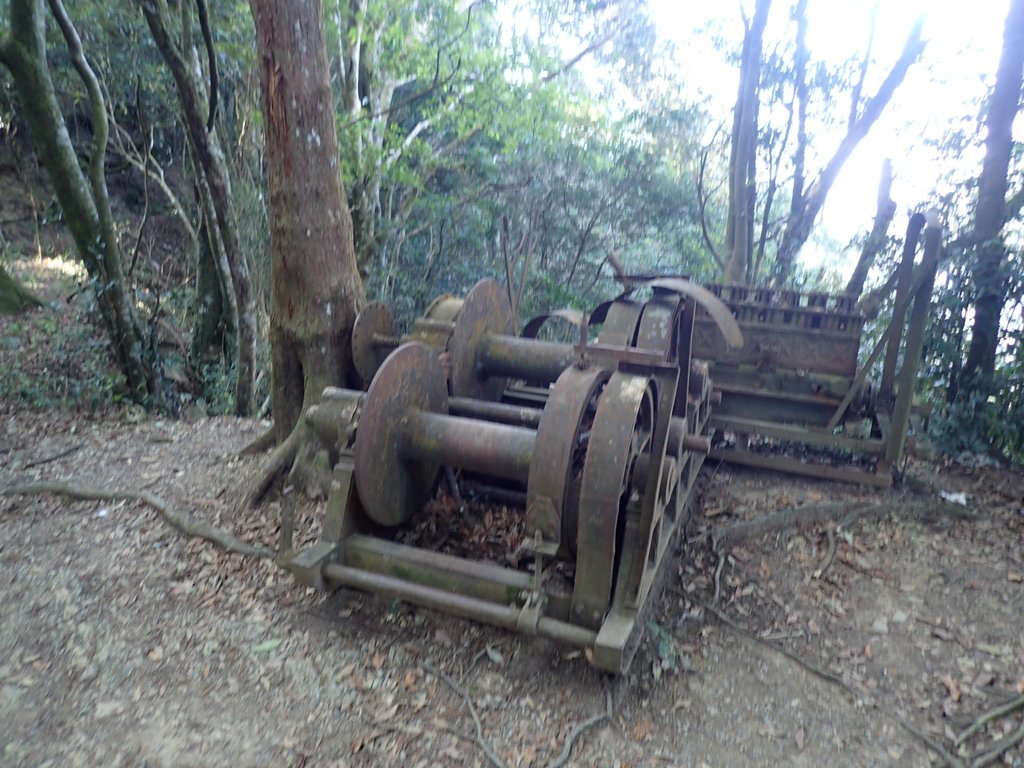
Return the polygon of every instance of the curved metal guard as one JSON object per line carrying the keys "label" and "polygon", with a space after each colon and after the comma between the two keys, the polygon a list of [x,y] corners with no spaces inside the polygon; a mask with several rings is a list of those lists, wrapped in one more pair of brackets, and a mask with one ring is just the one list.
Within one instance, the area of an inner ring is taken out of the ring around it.
{"label": "curved metal guard", "polygon": [[678,278],[656,278],[635,284],[621,296],[625,296],[643,287],[674,292],[692,299],[708,313],[721,333],[728,347],[734,349],[742,348],[744,342],[742,332],[731,311],[724,302],[707,289],[691,281]]}

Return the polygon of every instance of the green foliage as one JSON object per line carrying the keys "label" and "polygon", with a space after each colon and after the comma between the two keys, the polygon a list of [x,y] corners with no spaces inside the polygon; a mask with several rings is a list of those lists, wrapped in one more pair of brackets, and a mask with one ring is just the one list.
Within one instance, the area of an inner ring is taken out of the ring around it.
{"label": "green foliage", "polygon": [[235,402],[234,398],[236,373],[232,366],[210,364],[202,367],[199,378],[207,413],[211,415],[224,415],[233,413]]}
{"label": "green foliage", "polygon": [[40,300],[26,288],[13,276],[8,273],[2,261],[0,261],[0,315],[12,315],[19,314],[32,307],[42,306]]}
{"label": "green foliage", "polygon": [[0,337],[0,359],[8,353],[24,348],[35,350],[35,356],[17,365],[9,364],[0,365],[0,397],[34,408],[66,408],[91,412],[106,408],[122,399],[122,380],[112,362],[107,343],[97,339],[90,324],[75,321],[63,314],[75,311],[66,308],[55,311],[41,310],[26,314],[16,322],[8,324]]}
{"label": "green foliage", "polygon": [[923,394],[933,406],[934,414],[929,424],[931,436],[941,450],[952,453],[965,451],[995,455],[1018,464],[1024,463],[1024,302],[1024,267],[1018,225],[1011,225],[1011,232],[1016,232],[1005,268],[1005,303],[995,372],[992,377],[968,386],[961,379],[961,369],[969,341],[969,329],[975,290],[972,279],[969,242],[966,237],[954,237],[949,246],[944,269],[940,274],[933,300],[933,316],[929,324],[921,386]]}
{"label": "green foliage", "polygon": [[675,641],[671,634],[655,621],[652,620],[647,622],[647,627],[657,644],[656,651],[660,668],[669,671],[675,671],[677,666],[678,654],[675,645]]}

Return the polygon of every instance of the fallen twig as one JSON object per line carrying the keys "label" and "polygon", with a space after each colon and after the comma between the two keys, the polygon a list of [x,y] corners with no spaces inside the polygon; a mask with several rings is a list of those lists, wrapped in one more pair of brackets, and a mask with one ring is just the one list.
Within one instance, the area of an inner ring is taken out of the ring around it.
{"label": "fallen twig", "polygon": [[0,488],[0,495],[28,495],[49,493],[62,495],[81,500],[135,500],[140,501],[155,509],[167,523],[182,533],[209,541],[227,551],[249,556],[272,557],[274,552],[267,548],[248,544],[221,529],[195,518],[191,514],[174,509],[167,501],[145,490],[131,489],[105,489],[69,482],[41,482]]}
{"label": "fallen twig", "polygon": [[566,739],[561,753],[552,761],[548,763],[547,768],[560,768],[565,765],[569,758],[576,740],[586,731],[598,725],[611,720],[612,716],[612,697],[611,690],[606,688],[605,692],[606,700],[606,706],[605,711],[589,718],[573,727]]}
{"label": "fallen twig", "polygon": [[711,604],[717,606],[720,600],[721,584],[721,577],[725,562],[726,556],[721,550],[714,546],[714,541],[712,541],[713,548],[718,560],[714,574],[714,592]]}
{"label": "fallen twig", "polygon": [[1017,730],[996,742],[986,750],[976,755],[971,758],[971,768],[982,768],[996,761],[1007,751],[1023,741],[1024,741],[1024,723]]}
{"label": "fallen twig", "polygon": [[54,454],[35,460],[28,462],[20,468],[23,470],[38,466],[55,461],[81,449],[81,445],[75,445]]}
{"label": "fallen twig", "polygon": [[837,545],[834,531],[832,526],[827,526],[826,531],[828,542],[828,548],[820,566],[808,575],[805,583],[809,584],[812,579],[816,579],[820,580],[831,565],[834,560],[836,553]]}
{"label": "fallen twig", "polygon": [[[738,623],[714,606],[703,604],[705,609],[728,627],[761,645],[781,654],[795,663],[806,671],[823,680],[841,688],[858,700],[862,700],[862,695],[839,676],[820,667],[784,647],[761,638]],[[898,713],[883,706],[874,700],[870,700],[870,706],[894,720],[942,759],[949,768],[966,768],[964,763],[946,749],[937,741]]]}
{"label": "fallen twig", "polygon": [[954,743],[958,748],[972,736],[988,724],[1024,708],[1024,695],[1021,695],[985,713],[980,716],[967,728],[958,735]]}
{"label": "fallen twig", "polygon": [[473,720],[476,732],[475,738],[470,738],[454,730],[450,731],[455,735],[474,742],[479,747],[490,762],[498,768],[507,768],[503,760],[497,755],[489,744],[484,738],[483,727],[471,698],[464,688],[457,683],[451,676],[440,670],[429,662],[423,662],[422,667],[426,672],[434,676],[443,682],[463,700]]}

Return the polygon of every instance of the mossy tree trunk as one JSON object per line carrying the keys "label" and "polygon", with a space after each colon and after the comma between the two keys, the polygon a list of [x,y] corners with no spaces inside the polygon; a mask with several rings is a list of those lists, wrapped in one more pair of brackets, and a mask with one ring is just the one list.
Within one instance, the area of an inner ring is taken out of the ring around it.
{"label": "mossy tree trunk", "polygon": [[74,240],[76,249],[89,274],[106,331],[132,399],[142,403],[159,395],[157,371],[145,352],[145,339],[126,284],[106,186],[104,162],[108,126],[105,106],[97,78],[86,61],[78,35],[59,0],[49,0],[50,9],[59,24],[73,62],[87,89],[94,133],[88,176],[80,166],[59,106],[47,63],[45,41],[45,13],[43,0],[10,0],[8,7],[8,27],[0,40],[0,61],[11,73],[25,120],[31,131],[40,160],[46,170]]}
{"label": "mossy tree trunk", "polygon": [[42,302],[27,289],[0,264],[0,314],[14,315],[33,307],[42,306]]}
{"label": "mossy tree trunk", "polygon": [[190,355],[194,363],[199,366],[220,359],[225,348],[226,338],[225,320],[230,316],[223,306],[223,286],[222,275],[216,264],[205,218],[201,222],[197,240],[198,248],[196,270],[196,286],[193,304],[194,319],[192,325],[192,334]]}
{"label": "mossy tree trunk", "polygon": [[323,7],[320,0],[297,3],[284,0],[249,0],[255,22],[265,127],[271,245],[271,299],[272,401],[275,437],[280,441],[290,434],[305,407],[318,401],[325,385],[345,386],[351,376],[350,342],[355,313],[365,298],[355,259],[352,222],[341,177],[324,33]]}
{"label": "mossy tree trunk", "polygon": [[196,173],[196,184],[207,237],[208,252],[200,252],[200,258],[210,256],[219,278],[220,304],[236,373],[235,388],[235,410],[238,415],[246,415],[252,412],[255,363],[256,325],[255,299],[247,260],[241,248],[231,191],[230,175],[212,115],[204,115],[204,105],[207,101],[206,86],[197,74],[202,70],[192,38],[191,3],[180,3],[181,24],[180,41],[173,40],[168,24],[172,14],[165,0],[146,0],[140,4],[155,43],[173,77]]}

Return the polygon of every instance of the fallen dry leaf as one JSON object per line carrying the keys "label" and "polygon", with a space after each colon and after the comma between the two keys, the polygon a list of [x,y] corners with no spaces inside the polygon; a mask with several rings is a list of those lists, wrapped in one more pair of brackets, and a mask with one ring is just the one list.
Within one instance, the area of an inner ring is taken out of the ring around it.
{"label": "fallen dry leaf", "polygon": [[654,725],[652,721],[648,719],[642,719],[631,730],[631,735],[634,741],[644,741],[654,730]]}
{"label": "fallen dry leaf", "polygon": [[961,695],[959,684],[948,673],[941,676],[940,680],[946,688],[950,699],[954,702],[959,702]]}

